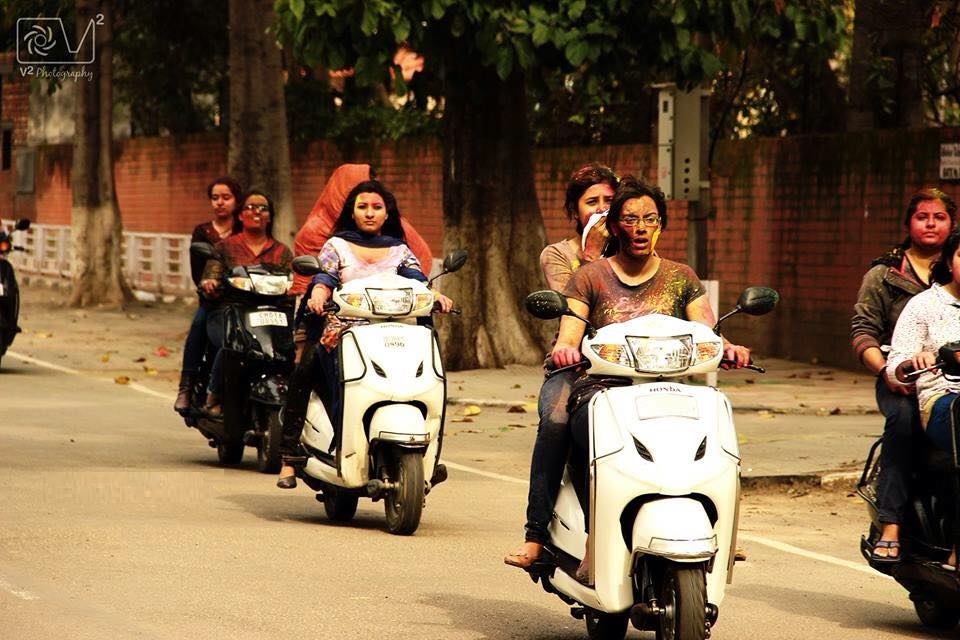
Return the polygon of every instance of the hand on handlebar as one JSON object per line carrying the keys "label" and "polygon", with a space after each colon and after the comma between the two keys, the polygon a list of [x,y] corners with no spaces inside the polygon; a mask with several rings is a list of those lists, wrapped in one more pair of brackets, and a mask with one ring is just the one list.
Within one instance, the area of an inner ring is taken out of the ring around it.
{"label": "hand on handlebar", "polygon": [[219,282],[215,279],[209,278],[200,280],[199,287],[205,296],[210,297],[218,297]]}
{"label": "hand on handlebar", "polygon": [[750,352],[749,348],[727,342],[725,341],[723,358],[721,361],[720,367],[724,369],[738,369],[751,365]]}
{"label": "hand on handlebar", "polygon": [[553,350],[551,356],[553,363],[556,368],[571,366],[581,362],[582,358],[580,350],[574,347],[557,345]]}
{"label": "hand on handlebar", "polygon": [[459,312],[459,310],[455,310],[453,300],[446,296],[438,292],[434,292],[435,299],[434,306],[434,310],[443,313]]}

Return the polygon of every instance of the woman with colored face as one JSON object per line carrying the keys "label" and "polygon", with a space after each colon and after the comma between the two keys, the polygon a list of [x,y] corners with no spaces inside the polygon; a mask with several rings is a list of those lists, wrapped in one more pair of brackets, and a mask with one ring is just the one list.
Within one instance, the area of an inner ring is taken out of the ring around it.
{"label": "woman with colored face", "polygon": [[875,392],[877,404],[885,420],[877,489],[877,510],[881,526],[880,535],[872,552],[872,560],[876,562],[895,562],[899,560],[899,530],[908,502],[907,480],[913,463],[914,442],[920,419],[916,398],[911,387],[893,384],[884,373],[888,360],[881,347],[890,342],[903,311],[910,300],[931,286],[931,267],[938,259],[945,242],[955,225],[956,203],[939,189],[920,190],[912,196],[906,208],[903,221],[907,236],[902,243],[874,261],[863,278],[851,324],[851,342],[858,359],[877,379]]}
{"label": "woman with colored face", "polygon": [[[289,273],[292,261],[292,253],[288,247],[272,238],[273,214],[274,210],[273,203],[267,194],[254,190],[247,193],[242,200],[242,205],[235,221],[233,234],[215,246],[215,256],[207,261],[200,284],[201,289],[210,301],[219,298],[217,289],[221,279],[235,267],[258,265],[269,267],[278,272]],[[221,413],[220,400],[222,396],[222,348],[224,337],[224,319],[223,310],[217,307],[208,314],[207,329],[208,338],[217,350],[211,369],[205,412],[212,417],[219,417]]]}
{"label": "woman with colored face", "polygon": [[[937,363],[939,347],[960,339],[960,234],[952,232],[943,245],[938,259],[932,266],[930,274],[933,281],[931,287],[913,296],[906,304],[899,318],[892,337],[892,348],[884,372],[887,383],[894,386],[905,387],[910,384],[905,375],[905,366],[917,370],[933,367]],[[915,384],[920,423],[927,438],[938,448],[947,452],[953,452],[953,404],[960,395],[960,382],[945,376],[938,369],[919,374]],[[892,562],[899,558],[899,545],[883,544],[883,537],[875,546],[873,554]],[[957,564],[956,551],[954,547],[946,564],[946,568],[955,569]],[[885,433],[884,448],[888,446]]]}
{"label": "woman with colored face", "polygon": [[[191,243],[202,242],[214,245],[231,234],[242,191],[238,181],[228,176],[215,179],[206,189],[213,214],[212,220],[200,224],[195,227],[191,236]],[[182,414],[189,409],[194,379],[198,371],[206,346],[206,326],[208,305],[202,295],[184,343],[184,350],[178,394],[174,406],[175,411]],[[204,266],[203,259],[190,255],[191,273],[194,284],[199,286]]]}
{"label": "woman with colored face", "polygon": [[[318,257],[322,271],[312,279],[305,308],[317,316],[324,315],[324,305],[330,298],[333,288],[342,283],[388,271],[426,283],[427,279],[418,260],[406,243],[399,211],[393,194],[377,181],[371,180],[358,184],[348,195],[334,228],[332,237],[325,243]],[[285,460],[276,485],[281,488],[294,488],[296,484],[295,471],[286,460],[296,456],[312,383],[318,380],[324,381],[328,413],[335,416],[340,401],[336,367],[336,351],[341,333],[348,327],[366,321],[359,319],[341,319],[332,314],[325,314],[318,347],[304,350],[297,369],[291,378],[284,410],[282,453]],[[441,311],[447,313],[454,307],[449,297],[434,293]],[[320,329],[316,322],[308,322],[307,345],[312,344]]]}
{"label": "woman with colored face", "polygon": [[[624,176],[616,191],[605,223],[610,236],[606,256],[586,265],[573,274],[564,291],[569,307],[573,312],[587,318],[596,329],[649,314],[658,313],[701,323],[713,328],[716,321],[702,284],[689,266],[660,257],[655,250],[656,244],[667,223],[666,201],[661,191],[629,176]],[[586,473],[589,399],[605,386],[606,380],[589,376],[588,372],[580,375],[574,383],[571,393],[571,432],[574,446],[571,455],[571,470],[579,486],[586,486]],[[559,335],[551,356],[556,368],[581,362],[580,344],[585,330],[584,323],[571,316],[561,318]],[[750,350],[724,340],[724,357],[736,368],[749,363]],[[586,580],[589,558],[585,557],[577,573],[577,580]],[[589,504],[584,504],[584,512],[588,512]]]}

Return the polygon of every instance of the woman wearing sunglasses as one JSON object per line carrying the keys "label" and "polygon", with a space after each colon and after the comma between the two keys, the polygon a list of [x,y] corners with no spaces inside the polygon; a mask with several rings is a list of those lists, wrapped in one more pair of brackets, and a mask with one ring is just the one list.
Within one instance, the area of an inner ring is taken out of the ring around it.
{"label": "woman wearing sunglasses", "polygon": [[[233,234],[215,246],[215,256],[207,261],[199,287],[208,299],[216,299],[218,295],[217,288],[223,276],[237,266],[261,265],[274,267],[279,271],[289,272],[293,255],[287,246],[273,239],[272,234],[274,207],[270,196],[260,191],[253,190],[244,195],[239,215],[235,221]],[[221,414],[222,377],[223,310],[217,307],[208,314],[207,330],[208,338],[217,350],[212,366],[205,411],[215,417]]]}

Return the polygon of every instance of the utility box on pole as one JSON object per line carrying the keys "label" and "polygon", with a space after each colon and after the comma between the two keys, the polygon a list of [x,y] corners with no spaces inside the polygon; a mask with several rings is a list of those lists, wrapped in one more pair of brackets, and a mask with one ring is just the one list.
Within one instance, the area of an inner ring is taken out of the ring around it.
{"label": "utility box on pole", "polygon": [[658,185],[669,200],[684,200],[688,202],[687,262],[701,277],[706,277],[707,218],[709,211],[709,182],[700,178],[708,173],[706,162],[709,126],[708,117],[709,92],[698,88],[689,92],[679,90],[674,83],[653,85],[659,89],[658,108]]}

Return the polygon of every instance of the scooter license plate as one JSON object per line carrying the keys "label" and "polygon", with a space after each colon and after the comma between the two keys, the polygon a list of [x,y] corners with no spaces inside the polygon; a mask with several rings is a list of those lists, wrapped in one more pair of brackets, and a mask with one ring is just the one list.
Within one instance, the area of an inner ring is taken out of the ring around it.
{"label": "scooter license plate", "polygon": [[288,326],[287,317],[285,313],[276,311],[258,311],[249,313],[249,322],[251,327],[272,326]]}

